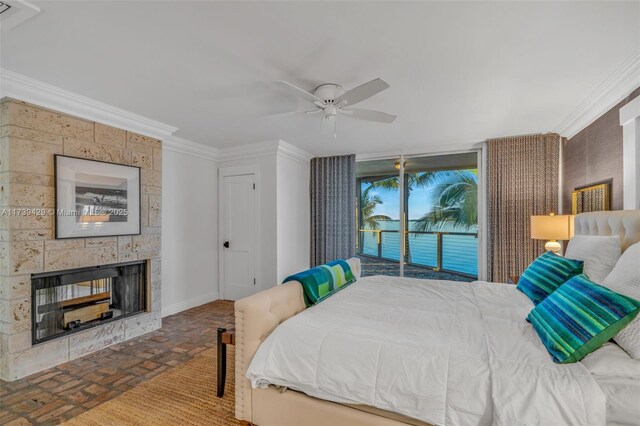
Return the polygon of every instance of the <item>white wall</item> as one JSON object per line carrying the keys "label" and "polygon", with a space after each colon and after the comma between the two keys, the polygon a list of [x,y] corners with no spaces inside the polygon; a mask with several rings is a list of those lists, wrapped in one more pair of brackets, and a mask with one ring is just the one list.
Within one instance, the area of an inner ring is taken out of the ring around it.
{"label": "white wall", "polygon": [[278,283],[281,283],[283,279],[292,274],[309,268],[310,262],[310,199],[309,188],[310,166],[309,162],[278,154],[277,161],[277,247]]}
{"label": "white wall", "polygon": [[309,154],[282,141],[270,141],[234,151],[221,152],[223,159],[218,163],[221,168],[253,165],[259,169],[260,180],[257,186],[260,198],[260,252],[258,261],[260,266],[257,278],[257,285],[259,290],[267,289],[281,283],[287,275],[309,268],[310,237],[309,232],[310,221],[309,194]]}
{"label": "white wall", "polygon": [[623,126],[623,175],[624,197],[624,210],[640,209],[640,96],[636,98],[621,108],[619,112],[620,120],[620,125]]}
{"label": "white wall", "polygon": [[[260,200],[260,257],[258,263],[257,285],[259,290],[266,289],[278,284],[288,275],[309,268],[309,229],[310,221],[309,198],[309,162],[294,155],[284,155],[278,151],[280,145],[272,142],[267,148],[256,146],[245,152],[233,153],[220,152],[221,159],[216,161],[191,154],[191,151],[179,152],[169,149],[163,150],[163,164],[162,313],[164,317],[219,298],[219,271],[218,262],[221,242],[218,233],[218,190],[219,168],[255,165],[259,171],[258,188]],[[285,144],[290,151],[295,148]]]}
{"label": "white wall", "polygon": [[217,194],[218,188],[217,165],[215,161],[166,149],[163,151],[162,238],[162,317],[169,315],[218,299],[218,205]]}

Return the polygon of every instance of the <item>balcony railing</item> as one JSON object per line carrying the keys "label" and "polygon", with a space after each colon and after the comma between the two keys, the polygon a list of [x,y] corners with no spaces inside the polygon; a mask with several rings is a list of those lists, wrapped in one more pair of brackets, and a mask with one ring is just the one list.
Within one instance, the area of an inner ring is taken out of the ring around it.
{"label": "balcony railing", "polygon": [[[405,231],[405,264],[432,269],[438,271],[454,273],[474,278],[477,277],[477,233],[449,232]],[[398,230],[382,230],[360,229],[358,241],[358,254],[364,256],[397,262],[400,262],[400,236]]]}

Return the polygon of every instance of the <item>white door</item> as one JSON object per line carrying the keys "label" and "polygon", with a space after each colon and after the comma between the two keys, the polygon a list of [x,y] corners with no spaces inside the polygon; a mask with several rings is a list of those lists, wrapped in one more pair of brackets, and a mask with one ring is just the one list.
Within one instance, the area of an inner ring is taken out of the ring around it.
{"label": "white door", "polygon": [[222,234],[223,240],[223,295],[225,299],[237,300],[257,292],[255,269],[256,245],[256,209],[255,174],[231,176],[223,176],[223,222],[223,230]]}

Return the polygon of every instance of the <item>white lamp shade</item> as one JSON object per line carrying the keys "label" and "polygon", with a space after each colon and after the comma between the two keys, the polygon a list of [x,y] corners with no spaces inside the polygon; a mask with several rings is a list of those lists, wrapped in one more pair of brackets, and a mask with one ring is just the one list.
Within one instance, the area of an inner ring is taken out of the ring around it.
{"label": "white lamp shade", "polygon": [[572,237],[573,223],[573,216],[567,215],[540,215],[538,216],[531,216],[531,238],[536,239],[553,241],[564,240],[568,240]]}
{"label": "white lamp shade", "polygon": [[573,237],[575,234],[575,215],[569,215],[569,239],[573,238]]}

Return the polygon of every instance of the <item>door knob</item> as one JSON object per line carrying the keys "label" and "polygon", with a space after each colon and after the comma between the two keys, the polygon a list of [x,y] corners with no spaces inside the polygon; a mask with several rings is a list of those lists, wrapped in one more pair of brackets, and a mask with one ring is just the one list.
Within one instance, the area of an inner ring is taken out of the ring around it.
{"label": "door knob", "polygon": [[230,246],[229,241],[225,241],[223,244],[223,245],[225,248],[229,248]]}

